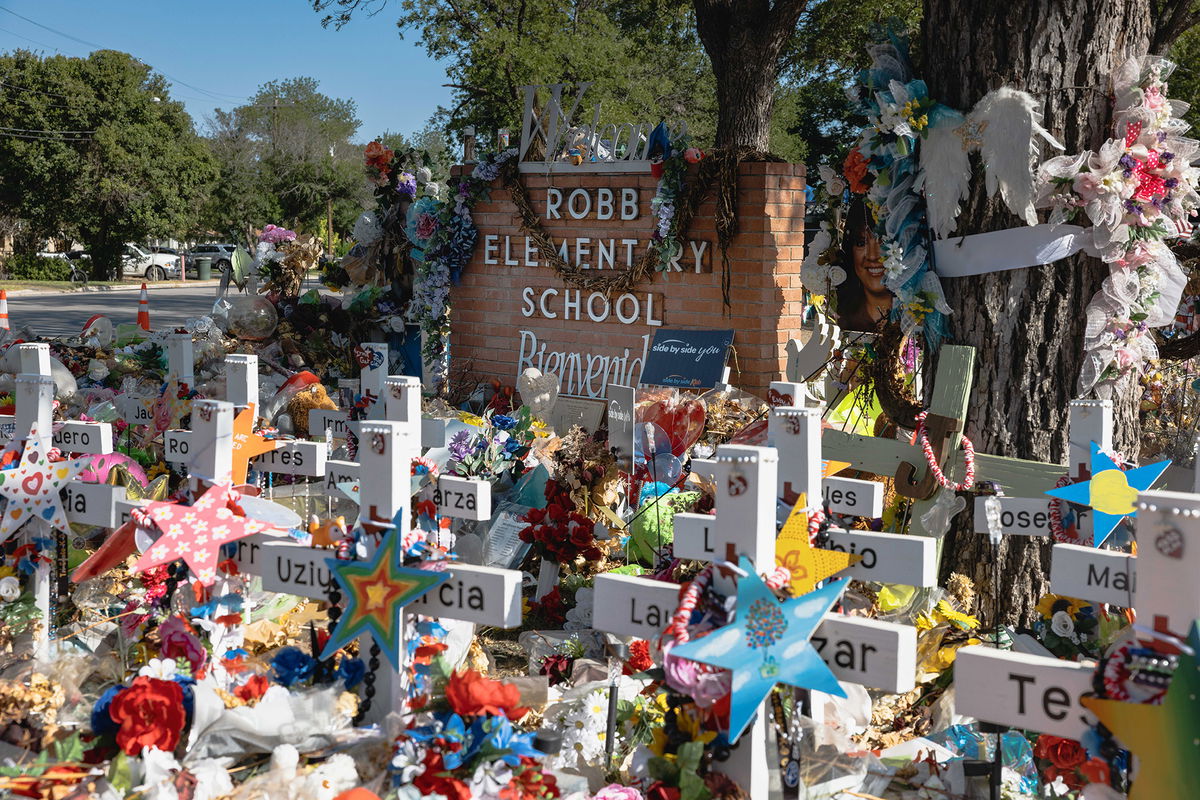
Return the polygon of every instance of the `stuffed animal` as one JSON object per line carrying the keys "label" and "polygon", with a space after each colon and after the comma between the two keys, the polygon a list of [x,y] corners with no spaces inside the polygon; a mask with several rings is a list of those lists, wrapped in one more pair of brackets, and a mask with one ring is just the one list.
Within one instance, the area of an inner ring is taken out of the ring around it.
{"label": "stuffed animal", "polygon": [[310,385],[296,393],[287,403],[287,413],[291,417],[295,434],[299,437],[305,437],[309,435],[308,422],[310,409],[318,409],[337,410],[337,405],[328,395],[323,385],[318,382]]}

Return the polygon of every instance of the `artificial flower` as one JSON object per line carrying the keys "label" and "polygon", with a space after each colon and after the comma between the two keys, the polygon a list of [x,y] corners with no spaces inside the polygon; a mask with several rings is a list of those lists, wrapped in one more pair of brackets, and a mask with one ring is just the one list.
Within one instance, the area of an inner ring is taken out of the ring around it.
{"label": "artificial flower", "polygon": [[366,146],[364,154],[367,165],[374,168],[381,174],[385,176],[390,173],[390,165],[394,155],[393,151],[386,147],[380,141],[372,141]]}
{"label": "artificial flower", "polygon": [[122,684],[108,688],[97,700],[90,715],[90,727],[95,734],[102,735],[115,734],[120,727],[113,720],[111,716],[111,704],[115,697],[126,688]]}
{"label": "artificial flower", "polygon": [[127,755],[138,755],[146,748],[153,747],[170,753],[178,745],[186,720],[183,689],[177,682],[137,676],[130,687],[118,693],[113,699],[109,708],[111,719],[119,728],[116,735],[117,742]]}
{"label": "artificial flower", "polygon": [[163,680],[172,680],[176,675],[178,668],[177,663],[173,660],[152,658],[140,669],[138,674],[142,676],[157,678]]}
{"label": "artificial flower", "polygon": [[360,683],[365,676],[366,670],[365,665],[361,659],[353,658],[344,658],[339,664],[337,670],[336,677],[343,682],[346,689],[352,689]]}
{"label": "artificial flower", "polygon": [[198,637],[183,618],[174,614],[158,626],[161,654],[169,659],[184,658],[190,663],[193,675],[200,675],[208,657],[208,653]]}
{"label": "artificial flower", "polygon": [[289,646],[279,650],[271,660],[272,674],[276,682],[285,687],[290,687],[311,677],[316,665],[315,659],[297,647]]}
{"label": "artificial flower", "polygon": [[245,702],[249,703],[262,697],[270,686],[269,682],[265,676],[257,674],[252,676],[243,684],[234,689],[234,695]]}
{"label": "artificial flower", "polygon": [[850,191],[855,194],[865,194],[871,189],[870,184],[867,180],[869,163],[858,148],[850,150],[843,164],[843,173],[848,181]]}
{"label": "artificial flower", "polygon": [[614,783],[601,788],[593,795],[592,800],[644,800],[642,793],[632,786],[624,786]]}
{"label": "artificial flower", "polygon": [[1101,758],[1092,758],[1078,766],[1079,770],[1082,775],[1088,782],[1106,784],[1110,783],[1111,773],[1110,768],[1107,762]]}
{"label": "artificial flower", "polygon": [[19,581],[16,577],[8,576],[0,579],[0,602],[9,603],[18,599],[21,593],[21,589]]}
{"label": "artificial flower", "polygon": [[1082,746],[1077,741],[1047,734],[1041,734],[1034,747],[1034,753],[1036,757],[1049,760],[1053,766],[1063,770],[1071,770],[1087,761],[1087,755]]}
{"label": "artificial flower", "polygon": [[436,750],[431,748],[424,755],[423,764],[424,770],[413,778],[413,785],[425,795],[434,794],[441,794],[449,800],[472,800],[471,790],[467,783],[453,776],[447,769],[443,761],[442,754]]}
{"label": "artificial flower", "polygon": [[463,670],[452,674],[446,684],[445,695],[451,707],[456,713],[464,716],[491,715],[504,715],[513,720],[521,719],[529,710],[519,706],[520,692],[516,686],[498,681],[491,680],[474,670]]}

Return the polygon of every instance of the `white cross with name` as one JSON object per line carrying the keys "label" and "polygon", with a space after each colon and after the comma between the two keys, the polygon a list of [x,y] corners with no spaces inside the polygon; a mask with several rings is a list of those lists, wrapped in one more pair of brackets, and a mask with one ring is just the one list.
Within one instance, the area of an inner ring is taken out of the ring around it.
{"label": "white cross with name", "polygon": [[[717,515],[676,514],[676,548],[689,549],[689,556],[711,552],[708,561],[735,561],[739,554],[750,556],[761,573],[774,569],[776,545],[776,499],[781,461],[774,448],[722,445],[713,462],[692,463],[695,471],[711,472],[715,478]],[[897,692],[909,691],[915,683],[916,635],[914,627],[829,614],[815,633],[811,641],[838,679]],[[667,582],[602,573],[596,577],[592,628],[614,634],[649,639],[659,638],[678,606],[678,586]],[[768,789],[767,730],[761,713],[740,740],[724,770],[752,797],[766,797]],[[796,480],[820,479],[819,449],[811,447],[807,464],[788,463],[801,471]],[[797,417],[802,429],[820,421],[818,409],[776,409],[782,418]],[[724,591],[734,591],[726,580]]]}

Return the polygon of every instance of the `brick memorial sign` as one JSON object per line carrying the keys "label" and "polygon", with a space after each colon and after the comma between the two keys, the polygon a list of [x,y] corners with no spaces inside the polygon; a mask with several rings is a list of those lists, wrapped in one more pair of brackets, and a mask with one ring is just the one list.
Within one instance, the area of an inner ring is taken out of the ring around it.
{"label": "brick memorial sign", "polygon": [[[770,383],[782,374],[785,343],[800,333],[802,306],[800,275],[804,240],[804,166],[795,164],[742,163],[738,181],[738,231],[729,250],[731,281],[729,309],[722,302],[722,262],[715,227],[715,204],[711,192],[680,241],[681,250],[673,268],[624,293],[583,290],[569,285],[539,255],[534,243],[520,228],[518,213],[501,178],[494,183],[489,198],[478,203],[471,214],[478,228],[477,245],[460,284],[452,289],[451,359],[473,363],[474,372],[512,382],[528,366],[560,375],[562,395],[604,399],[609,384],[636,385],[654,332],[658,328],[735,329],[732,383],[765,396]],[[657,219],[651,207],[657,184],[642,161],[638,166],[614,164],[601,171],[586,171],[562,164],[521,173],[530,203],[564,259],[590,270],[626,270],[648,249]],[[694,164],[687,180],[697,180]],[[471,169],[456,166],[455,176]]]}

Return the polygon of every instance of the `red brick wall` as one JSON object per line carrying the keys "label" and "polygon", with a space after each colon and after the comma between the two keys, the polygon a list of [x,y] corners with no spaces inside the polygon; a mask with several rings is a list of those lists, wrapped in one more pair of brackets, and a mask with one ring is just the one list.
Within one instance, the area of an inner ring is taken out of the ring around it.
{"label": "red brick wall", "polygon": [[[781,379],[786,341],[798,335],[802,310],[801,268],[804,238],[804,166],[798,164],[742,163],[738,185],[738,233],[729,251],[732,279],[730,308],[722,306],[721,262],[714,225],[714,202],[711,197],[701,206],[685,238],[707,244],[704,256],[707,272],[694,273],[690,246],[684,241],[683,272],[660,273],[634,291],[642,307],[638,322],[623,325],[611,310],[605,322],[592,322],[587,315],[588,292],[580,292],[580,321],[563,320],[565,284],[549,266],[525,267],[524,236],[507,190],[497,182],[488,201],[479,203],[472,212],[479,231],[475,252],[459,286],[453,289],[451,356],[457,364],[469,359],[476,374],[515,383],[524,330],[546,345],[546,353],[574,351],[585,355],[565,370],[556,361],[541,365],[563,377],[563,392],[568,393],[568,371],[574,371],[577,384],[587,377],[589,353],[625,359],[608,363],[610,382],[622,382],[613,375],[642,357],[643,337],[657,328],[646,324],[646,294],[653,294],[653,316],[668,328],[734,329],[734,355],[730,356],[731,383],[765,397],[768,382]],[[597,239],[616,239],[616,269],[623,268],[626,254],[620,238],[638,238],[634,259],[643,252],[657,221],[650,207],[657,181],[649,174],[572,172],[565,167],[553,175],[526,173],[522,177],[533,206],[557,245],[566,236],[574,259],[576,237],[591,238],[591,263],[596,266]],[[637,219],[598,221],[595,206],[597,188],[612,188],[618,205],[622,187],[636,187],[640,196]],[[593,199],[593,213],[583,220],[572,220],[565,209],[571,190],[586,188]],[[557,288],[560,294],[547,298],[547,309],[559,318],[545,319],[539,309],[524,317],[522,289],[533,286],[536,306],[544,289]],[[546,220],[546,187],[558,187],[563,193],[562,220]],[[499,235],[498,264],[485,264],[485,235]],[[600,395],[603,382],[595,373],[607,363],[597,358],[592,360],[592,393]],[[504,236],[510,237],[509,258],[520,263],[505,266]],[[628,299],[621,304],[627,317],[634,307]],[[599,315],[604,306],[598,297],[592,306]],[[527,355],[531,339],[524,335]]]}

